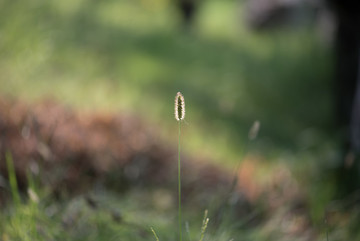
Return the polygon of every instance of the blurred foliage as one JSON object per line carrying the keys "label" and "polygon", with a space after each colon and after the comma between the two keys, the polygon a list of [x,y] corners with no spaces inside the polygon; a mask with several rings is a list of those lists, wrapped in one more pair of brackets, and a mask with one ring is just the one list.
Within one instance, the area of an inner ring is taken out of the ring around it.
{"label": "blurred foliage", "polygon": [[[195,155],[204,155],[231,167],[242,159],[242,154],[248,150],[260,153],[269,161],[285,162],[295,170],[295,174],[307,189],[312,217],[321,224],[325,207],[333,191],[333,185],[321,173],[327,172],[335,166],[339,154],[329,132],[332,124],[332,57],[328,46],[320,40],[313,25],[282,29],[259,33],[252,32],[243,25],[243,5],[241,1],[202,1],[200,11],[191,30],[182,29],[179,15],[170,0],[116,0],[96,1],[92,0],[58,1],[51,0],[15,1],[0,0],[0,93],[32,101],[49,97],[82,109],[100,109],[104,111],[134,112],[154,125],[161,126],[162,136],[168,140],[175,139],[176,131],[173,113],[173,98],[178,90],[184,94],[187,105],[187,124],[183,129],[185,150]],[[36,207],[25,204],[2,215],[1,240],[28,240],[20,235],[28,229],[27,219],[36,220],[45,225],[51,236],[44,240],[114,240],[120,232],[125,240],[145,240],[153,238],[149,228],[147,235],[110,222],[111,217],[107,211],[91,212],[82,199],[50,204],[51,200],[44,199]],[[99,196],[111,199],[111,203],[119,203],[120,209],[129,208],[129,219],[155,228],[160,240],[172,240],[174,231],[168,227],[175,214],[169,211],[162,213],[151,207],[138,208],[150,194],[144,193],[113,198],[112,194],[106,193]],[[214,240],[228,240],[240,231],[242,240],[268,240],[267,236],[273,237],[266,231],[255,233],[243,229],[229,230],[213,234]],[[70,226],[68,232],[63,232],[63,219],[71,205],[78,206],[79,231]],[[258,139],[247,146],[247,131],[255,120],[261,121],[261,130]],[[202,211],[196,210],[200,217],[193,217],[200,225]],[[279,240],[279,234],[273,234],[275,240]],[[45,216],[44,210],[54,214]],[[42,227],[37,227],[37,232],[41,232]]]}
{"label": "blurred foliage", "polygon": [[[149,120],[164,126],[165,136],[173,134],[172,100],[176,91],[182,91],[187,101],[187,121],[191,126],[191,133],[187,133],[188,139],[185,145],[188,150],[205,153],[217,159],[236,159],[253,121],[260,120],[262,126],[260,143],[271,151],[279,143],[295,148],[302,131],[308,127],[323,130],[331,124],[331,72],[329,68],[331,58],[326,46],[318,38],[312,25],[256,34],[248,30],[242,23],[242,5],[235,1],[203,1],[192,30],[186,31],[181,27],[179,15],[169,0],[129,1],[102,1],[80,0],[76,1],[35,1],[27,2],[1,1],[0,78],[1,92],[30,99],[38,99],[48,95],[61,101],[84,108],[95,108],[109,110],[124,110],[136,112]],[[217,153],[212,151],[216,145]]]}

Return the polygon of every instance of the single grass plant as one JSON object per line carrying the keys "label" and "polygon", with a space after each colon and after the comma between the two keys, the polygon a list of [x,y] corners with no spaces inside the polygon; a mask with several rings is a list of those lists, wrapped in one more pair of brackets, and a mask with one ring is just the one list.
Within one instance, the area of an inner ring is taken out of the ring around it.
{"label": "single grass plant", "polygon": [[185,116],[185,101],[183,95],[179,92],[177,92],[175,99],[175,118],[178,122],[178,174],[178,219],[179,231],[178,229],[179,235],[179,241],[182,241],[182,226],[181,207],[181,153],[180,155],[181,147],[181,121],[184,120]]}

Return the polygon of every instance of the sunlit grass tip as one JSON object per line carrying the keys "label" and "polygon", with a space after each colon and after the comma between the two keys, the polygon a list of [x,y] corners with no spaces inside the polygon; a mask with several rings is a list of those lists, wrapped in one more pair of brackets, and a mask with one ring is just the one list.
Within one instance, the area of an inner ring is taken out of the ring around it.
{"label": "sunlit grass tip", "polygon": [[260,129],[260,121],[256,120],[256,122],[255,120],[249,131],[248,136],[249,140],[254,140],[256,139]]}
{"label": "sunlit grass tip", "polygon": [[159,239],[155,231],[151,226],[150,228],[156,240],[157,241],[159,241]]}
{"label": "sunlit grass tip", "polygon": [[209,219],[207,216],[208,214],[208,210],[205,210],[204,216],[202,224],[200,237],[199,241],[202,241],[203,239],[208,225]]}
{"label": "sunlit grass tip", "polygon": [[184,119],[185,117],[185,101],[183,95],[179,92],[177,92],[175,99],[175,119],[178,121],[180,121]]}

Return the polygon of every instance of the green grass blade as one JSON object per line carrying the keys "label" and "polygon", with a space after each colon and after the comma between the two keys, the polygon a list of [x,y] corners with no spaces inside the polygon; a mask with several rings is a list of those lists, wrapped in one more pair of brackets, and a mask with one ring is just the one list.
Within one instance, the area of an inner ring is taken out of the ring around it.
{"label": "green grass blade", "polygon": [[208,211],[206,209],[205,211],[203,221],[201,229],[201,232],[199,241],[202,241],[204,237],[207,227],[209,220],[209,218],[207,218]]}
{"label": "green grass blade", "polygon": [[152,227],[150,228],[153,234],[156,239],[156,241],[159,241],[159,239],[154,229]]}
{"label": "green grass blade", "polygon": [[6,152],[6,160],[8,172],[10,186],[12,195],[13,201],[15,205],[19,205],[20,203],[20,198],[16,176],[13,160],[12,156],[10,152]]}
{"label": "green grass blade", "polygon": [[188,241],[191,241],[191,237],[189,225],[189,224],[188,220],[185,224],[185,227],[188,238]]}

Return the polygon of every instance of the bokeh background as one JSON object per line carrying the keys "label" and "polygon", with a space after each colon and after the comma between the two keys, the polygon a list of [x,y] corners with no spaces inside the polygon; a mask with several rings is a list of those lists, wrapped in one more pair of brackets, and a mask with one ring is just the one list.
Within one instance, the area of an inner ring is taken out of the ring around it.
{"label": "bokeh background", "polygon": [[[186,120],[182,126],[182,151],[188,160],[198,160],[219,169],[220,174],[231,178],[237,175],[240,199],[218,195],[216,189],[208,186],[205,193],[192,194],[184,205],[184,218],[188,220],[191,240],[197,240],[204,210],[209,209],[210,222],[205,240],[327,240],[343,240],[359,238],[357,214],[359,209],[358,195],[336,196],[339,181],[335,174],[343,155],[334,122],[335,108],[333,33],[335,22],[325,6],[300,1],[284,5],[264,1],[210,0],[195,1],[197,8],[191,21],[185,22],[177,2],[169,0],[142,0],[10,1],[2,0],[0,4],[0,93],[2,100],[26,104],[26,113],[42,103],[50,102],[75,112],[127,116],[141,122],[151,134],[147,142],[154,142],[163,149],[175,154],[177,143],[177,124],[173,115],[174,95],[181,90],[186,102]],[[35,174],[32,189],[35,199],[26,190],[20,193],[20,204],[16,205],[12,201],[5,167],[1,179],[3,196],[8,200],[2,204],[0,230],[0,240],[155,240],[148,227],[153,226],[161,240],[176,240],[176,191],[175,177],[169,178],[168,186],[129,184],[125,190],[95,183],[80,191],[54,196],[51,187]],[[255,121],[259,121],[260,129],[256,139],[249,141],[248,132]],[[114,172],[101,177],[115,183],[123,181]],[[176,164],[176,155],[168,154],[166,162]],[[11,150],[17,169],[16,147]],[[161,164],[152,168],[162,170],[170,164]],[[11,113],[12,104],[8,104],[3,113]],[[235,211],[226,212],[223,206]],[[0,161],[5,165],[5,154]],[[222,196],[225,204],[218,203]],[[3,144],[9,140],[3,137]]]}

